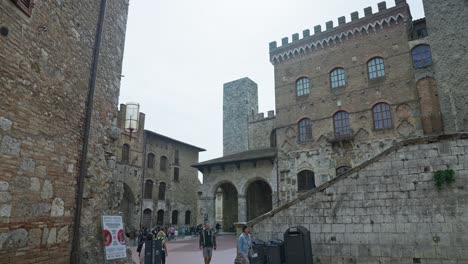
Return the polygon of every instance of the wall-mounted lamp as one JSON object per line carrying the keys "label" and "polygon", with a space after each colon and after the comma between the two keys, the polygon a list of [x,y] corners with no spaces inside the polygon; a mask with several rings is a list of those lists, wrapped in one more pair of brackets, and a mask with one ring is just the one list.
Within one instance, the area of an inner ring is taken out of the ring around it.
{"label": "wall-mounted lamp", "polygon": [[125,126],[125,130],[130,133],[130,142],[132,137],[132,133],[138,131],[139,121],[139,104],[137,103],[126,103],[126,107]]}

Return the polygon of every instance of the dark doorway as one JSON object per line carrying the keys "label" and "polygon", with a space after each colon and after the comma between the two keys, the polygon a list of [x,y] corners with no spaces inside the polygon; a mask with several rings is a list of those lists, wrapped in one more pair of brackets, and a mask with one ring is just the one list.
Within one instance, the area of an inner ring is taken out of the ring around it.
{"label": "dark doorway", "polygon": [[[235,231],[234,223],[238,222],[238,193],[234,185],[230,183],[221,184],[217,190],[220,190],[222,194],[222,198],[218,200],[217,198],[215,201],[216,215],[219,215],[222,220],[221,225],[224,231],[231,232]],[[214,222],[213,225],[217,225]],[[216,198],[216,192],[215,195]]]}
{"label": "dark doorway", "polygon": [[175,210],[172,212],[172,223],[173,225],[177,225],[178,223],[178,212],[179,211]]}
{"label": "dark doorway", "polygon": [[261,180],[256,180],[249,185],[247,191],[247,219],[250,220],[254,219],[263,214],[272,210],[272,191],[269,185],[265,181]]}
{"label": "dark doorway", "polygon": [[122,213],[124,226],[129,227],[133,227],[138,228],[138,224],[134,222],[134,217],[137,212],[135,212],[135,201],[134,196],[131,190],[128,185],[124,183],[123,185],[124,187],[124,192],[122,201],[120,207],[120,209]]}
{"label": "dark doorway", "polygon": [[191,223],[191,211],[186,211],[185,216],[185,223],[186,225],[190,225]]}
{"label": "dark doorway", "polygon": [[150,228],[151,226],[152,211],[149,209],[145,209],[143,212],[143,227]]}
{"label": "dark doorway", "polygon": [[157,225],[162,226],[164,222],[164,212],[163,210],[159,210],[157,213]]}

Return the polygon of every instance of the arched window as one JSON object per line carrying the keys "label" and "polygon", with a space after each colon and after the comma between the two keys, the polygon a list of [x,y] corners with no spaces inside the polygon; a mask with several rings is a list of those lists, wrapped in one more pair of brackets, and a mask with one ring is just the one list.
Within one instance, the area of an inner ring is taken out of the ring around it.
{"label": "arched window", "polygon": [[174,182],[179,182],[179,169],[178,167],[174,167],[174,179],[173,177]]}
{"label": "arched window", "polygon": [[151,153],[147,155],[147,168],[154,168],[155,155],[152,153]]}
{"label": "arched window", "polygon": [[297,176],[298,191],[305,191],[310,190],[316,187],[315,183],[314,172],[313,172],[309,170],[304,170],[300,172],[299,172]]}
{"label": "arched window", "polygon": [[172,223],[173,225],[177,225],[178,223],[178,212],[179,211],[175,210],[172,212]]}
{"label": "arched window", "polygon": [[145,209],[143,212],[143,227],[149,228],[151,227],[151,223],[152,213],[151,209]]}
{"label": "arched window", "polygon": [[312,120],[307,118],[303,118],[305,119],[300,120],[298,124],[298,132],[299,130],[298,136],[298,140],[300,143],[305,142],[312,141]]}
{"label": "arched window", "polygon": [[350,168],[352,167],[346,166],[341,166],[336,169],[336,174],[337,176],[342,174],[352,169]]}
{"label": "arched window", "polygon": [[420,68],[432,65],[432,57],[430,47],[429,45],[422,44],[424,45],[419,45],[415,47],[412,51],[413,62],[415,68]]}
{"label": "arched window", "polygon": [[349,121],[349,115],[347,112],[343,111],[338,111],[340,112],[335,113],[334,118],[333,116],[334,121],[335,135],[337,136],[350,135],[351,131]]}
{"label": "arched window", "polygon": [[167,169],[167,157],[165,156],[161,156],[160,161],[160,170],[162,171],[166,171]]}
{"label": "arched window", "polygon": [[152,199],[153,183],[154,182],[150,180],[146,180],[145,184],[144,195],[144,199]]}
{"label": "arched window", "polygon": [[158,198],[158,200],[165,200],[165,196],[166,184],[163,182],[162,181],[159,185]]}
{"label": "arched window", "polygon": [[130,148],[128,144],[124,144],[122,147],[122,160],[121,158],[122,163],[128,163],[129,161],[129,156]]}
{"label": "arched window", "polygon": [[385,72],[384,59],[379,57],[378,57],[371,59],[368,63],[368,73],[369,79],[373,79],[385,76]]}
{"label": "arched window", "polygon": [[345,76],[345,72],[343,68],[335,68],[330,74],[330,78],[331,88],[335,88],[344,87],[346,84]]}
{"label": "arched window", "polygon": [[296,92],[297,96],[299,96],[308,95],[310,91],[310,81],[308,78],[304,77],[299,79],[296,82]]}
{"label": "arched window", "polygon": [[392,126],[392,118],[391,114],[390,107],[387,103],[379,103],[374,106],[372,110],[373,112],[374,129],[384,129],[391,128]]}
{"label": "arched window", "polygon": [[191,211],[186,211],[185,214],[185,225],[190,225],[191,223]]}

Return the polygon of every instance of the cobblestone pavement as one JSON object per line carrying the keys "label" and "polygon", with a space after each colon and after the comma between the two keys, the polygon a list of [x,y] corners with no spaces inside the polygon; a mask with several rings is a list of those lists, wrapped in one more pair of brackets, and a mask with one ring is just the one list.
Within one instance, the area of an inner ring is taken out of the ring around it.
{"label": "cobblestone pavement", "polygon": [[[190,239],[174,241],[169,241],[167,245],[168,249],[168,256],[166,260],[166,264],[204,264],[203,260],[202,251],[198,247],[198,236]],[[213,254],[213,258],[210,264],[233,264],[236,254],[236,244],[237,238],[233,235],[221,235],[217,237],[217,242],[218,248]],[[138,263],[138,254],[136,251],[136,247],[132,247],[133,258],[136,263]]]}

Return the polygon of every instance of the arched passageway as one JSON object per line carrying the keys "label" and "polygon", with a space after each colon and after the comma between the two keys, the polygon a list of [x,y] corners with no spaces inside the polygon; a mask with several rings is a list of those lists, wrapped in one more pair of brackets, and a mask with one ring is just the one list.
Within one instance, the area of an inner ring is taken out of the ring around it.
{"label": "arched passageway", "polygon": [[128,185],[124,183],[123,185],[124,189],[123,197],[120,206],[120,210],[122,213],[124,227],[133,227],[138,228],[139,223],[135,223],[135,218],[134,220],[135,212],[135,199],[133,194],[131,190]]}
{"label": "arched passageway", "polygon": [[[215,205],[216,215],[217,220],[222,220],[220,223],[224,231],[235,231],[234,223],[238,222],[238,194],[237,190],[233,184],[229,183],[223,183],[216,189],[215,197],[220,197],[215,199]],[[217,223],[213,223],[214,226]]]}
{"label": "arched passageway", "polygon": [[249,221],[271,210],[272,210],[272,191],[268,183],[262,180],[257,180],[251,183],[250,183],[247,189],[246,195],[247,201],[247,218]]}

